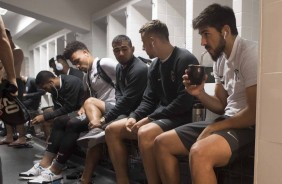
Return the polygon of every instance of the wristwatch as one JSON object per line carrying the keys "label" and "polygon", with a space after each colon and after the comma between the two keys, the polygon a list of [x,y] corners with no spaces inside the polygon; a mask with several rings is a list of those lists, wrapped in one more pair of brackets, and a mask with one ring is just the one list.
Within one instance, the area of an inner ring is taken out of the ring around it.
{"label": "wristwatch", "polygon": [[103,117],[101,117],[100,121],[101,125],[105,124],[105,118]]}

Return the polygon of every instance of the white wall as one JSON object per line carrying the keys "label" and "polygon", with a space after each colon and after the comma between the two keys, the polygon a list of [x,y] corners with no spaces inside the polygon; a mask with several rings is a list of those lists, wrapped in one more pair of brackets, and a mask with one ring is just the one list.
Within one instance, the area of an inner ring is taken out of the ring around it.
{"label": "white wall", "polygon": [[92,32],[93,44],[92,42],[93,49],[93,53],[97,56],[101,58],[102,57],[106,57],[107,55],[107,41],[106,43],[107,37],[107,20],[106,18],[102,18],[104,19],[97,20],[93,22]]}
{"label": "white wall", "polygon": [[145,58],[149,58],[148,57],[145,51],[143,51],[143,44],[141,40],[141,35],[140,37],[139,29],[147,22],[152,19],[152,9],[151,7],[149,13],[146,8],[144,8],[137,6],[133,6],[131,5],[127,7],[127,14],[128,12],[127,22],[126,33],[130,38],[134,47],[135,47],[135,51],[134,53],[136,57],[140,56]]}
{"label": "white wall", "polygon": [[119,16],[110,15],[108,16],[107,33],[107,47],[106,45],[107,53],[107,57],[112,58],[114,59],[115,57],[112,50],[112,41],[115,36],[121,34],[126,34],[126,26],[124,23],[126,22],[125,11],[126,10],[120,10],[123,12],[119,12],[123,15]]}
{"label": "white wall", "polygon": [[170,37],[169,35],[170,42],[174,45],[182,48],[186,48],[186,1],[184,0],[177,0],[179,1],[171,0],[154,0],[153,3],[153,13],[154,11],[153,15],[153,19],[158,19],[167,24],[169,31]]}
{"label": "white wall", "polygon": [[282,165],[282,161],[281,157],[282,153],[282,136],[281,132],[282,128],[281,117],[282,91],[282,87],[281,83],[282,79],[282,64],[281,60],[282,56],[282,38],[279,36],[282,31],[282,26],[280,19],[282,16],[282,0],[261,0],[261,22],[260,51],[261,55],[260,60],[259,76],[257,111],[256,140],[255,176],[255,184],[282,184],[282,178],[281,171]]}

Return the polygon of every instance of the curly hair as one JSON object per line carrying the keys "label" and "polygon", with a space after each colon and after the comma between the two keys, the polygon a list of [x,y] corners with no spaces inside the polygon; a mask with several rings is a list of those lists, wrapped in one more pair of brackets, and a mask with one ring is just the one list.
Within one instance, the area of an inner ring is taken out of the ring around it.
{"label": "curly hair", "polygon": [[66,59],[70,59],[73,53],[79,50],[87,50],[89,53],[89,51],[85,44],[81,42],[77,41],[73,41],[73,42],[68,43],[64,51],[63,55],[65,58]]}

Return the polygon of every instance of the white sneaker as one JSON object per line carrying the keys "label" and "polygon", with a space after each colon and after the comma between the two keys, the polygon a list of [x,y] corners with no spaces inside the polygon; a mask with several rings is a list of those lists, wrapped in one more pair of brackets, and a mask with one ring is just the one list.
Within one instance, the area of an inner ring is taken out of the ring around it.
{"label": "white sneaker", "polygon": [[37,176],[35,179],[31,180],[28,181],[28,184],[43,184],[52,183],[62,180],[63,178],[62,174],[57,175],[53,173],[48,169],[44,170],[46,171],[41,172],[41,175]]}
{"label": "white sneaker", "polygon": [[36,163],[32,168],[25,172],[20,173],[19,176],[22,179],[33,179],[40,175],[41,173],[42,172],[46,170],[46,169],[40,166],[39,163]]}

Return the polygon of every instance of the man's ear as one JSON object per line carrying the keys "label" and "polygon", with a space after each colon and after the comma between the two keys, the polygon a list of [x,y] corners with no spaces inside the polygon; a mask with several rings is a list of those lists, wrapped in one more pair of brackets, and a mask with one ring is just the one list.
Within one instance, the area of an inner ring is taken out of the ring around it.
{"label": "man's ear", "polygon": [[151,35],[150,39],[152,47],[156,46],[155,45],[155,38],[152,36]]}
{"label": "man's ear", "polygon": [[134,52],[135,51],[135,47],[133,45],[132,47],[132,51]]}

